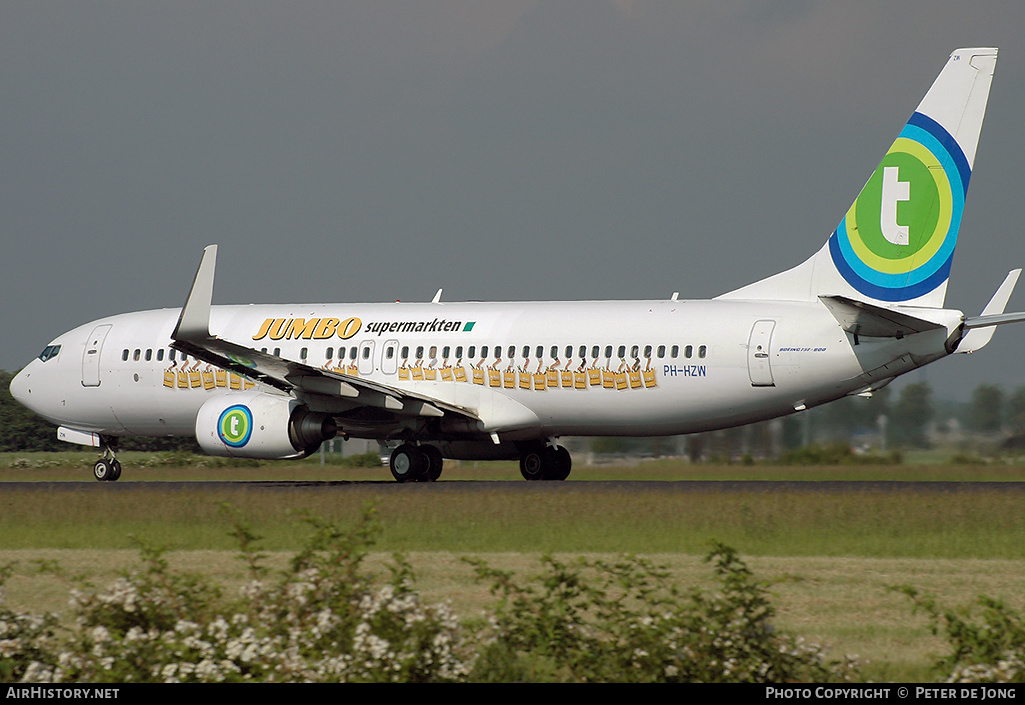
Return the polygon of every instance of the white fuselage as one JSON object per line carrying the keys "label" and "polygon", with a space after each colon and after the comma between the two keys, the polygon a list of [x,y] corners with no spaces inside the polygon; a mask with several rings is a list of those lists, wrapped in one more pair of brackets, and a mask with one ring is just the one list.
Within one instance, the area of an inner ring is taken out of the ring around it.
{"label": "white fuselage", "polygon": [[[510,438],[539,438],[578,435],[673,435],[730,427],[776,417],[863,390],[947,354],[943,343],[963,318],[958,311],[936,310],[945,328],[902,338],[856,338],[845,332],[822,303],[727,300],[659,300],[655,301],[470,303],[253,305],[213,306],[209,326],[217,337],[313,367],[354,375],[459,407],[482,420],[477,430]],[[170,349],[179,308],[120,314],[91,322],[53,340],[60,352],[46,360],[34,359],[12,382],[12,392],[20,401],[59,426],[110,436],[195,434],[197,410],[214,395],[235,394],[253,385]],[[372,427],[340,419],[339,429],[354,436],[376,436]]]}

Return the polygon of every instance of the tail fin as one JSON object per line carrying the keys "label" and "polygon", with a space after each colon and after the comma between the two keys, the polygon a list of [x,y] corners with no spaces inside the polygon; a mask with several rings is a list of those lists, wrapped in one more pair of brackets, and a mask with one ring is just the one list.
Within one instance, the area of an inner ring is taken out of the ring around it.
{"label": "tail fin", "polygon": [[823,248],[798,267],[725,294],[718,298],[815,301],[819,296],[844,296],[870,302],[942,307],[997,55],[996,48],[957,49]]}

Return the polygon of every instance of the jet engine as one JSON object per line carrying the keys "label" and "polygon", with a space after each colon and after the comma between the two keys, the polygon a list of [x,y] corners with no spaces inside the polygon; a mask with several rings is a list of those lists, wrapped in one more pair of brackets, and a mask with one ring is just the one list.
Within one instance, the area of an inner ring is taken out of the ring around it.
{"label": "jet engine", "polygon": [[238,457],[261,459],[283,459],[304,457],[317,450],[321,443],[334,437],[338,428],[330,415],[310,411],[306,405],[293,398],[261,392],[222,395],[209,399],[200,409],[196,419],[196,438],[204,452],[215,456]]}

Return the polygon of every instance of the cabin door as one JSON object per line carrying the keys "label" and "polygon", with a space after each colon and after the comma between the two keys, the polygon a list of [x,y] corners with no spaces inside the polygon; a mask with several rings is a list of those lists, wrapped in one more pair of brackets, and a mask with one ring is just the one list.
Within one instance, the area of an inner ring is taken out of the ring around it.
{"label": "cabin door", "polygon": [[770,320],[760,320],[753,325],[750,335],[748,349],[748,361],[749,375],[752,386],[775,386],[771,367],[770,348],[771,336],[776,322]]}
{"label": "cabin door", "polygon": [[96,387],[100,385],[100,355],[103,343],[112,326],[111,324],[103,324],[94,328],[87,341],[82,363],[82,385],[88,387]]}

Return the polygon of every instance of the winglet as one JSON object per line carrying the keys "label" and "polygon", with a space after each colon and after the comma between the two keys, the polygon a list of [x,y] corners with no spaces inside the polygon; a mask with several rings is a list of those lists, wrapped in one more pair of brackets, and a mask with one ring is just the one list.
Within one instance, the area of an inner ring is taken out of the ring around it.
{"label": "winglet", "polygon": [[1016,269],[1009,272],[1005,279],[979,316],[966,317],[964,327],[968,332],[961,340],[957,352],[964,353],[970,353],[980,349],[986,345],[993,336],[997,325],[1009,323],[1025,321],[1025,314],[1003,314],[1005,308],[1021,273],[1022,269]]}
{"label": "winglet", "polygon": [[177,325],[172,335],[172,339],[176,340],[183,339],[190,340],[205,339],[210,337],[209,324],[217,250],[217,245],[209,245],[204,249],[204,253],[186,302],[183,308]]}

